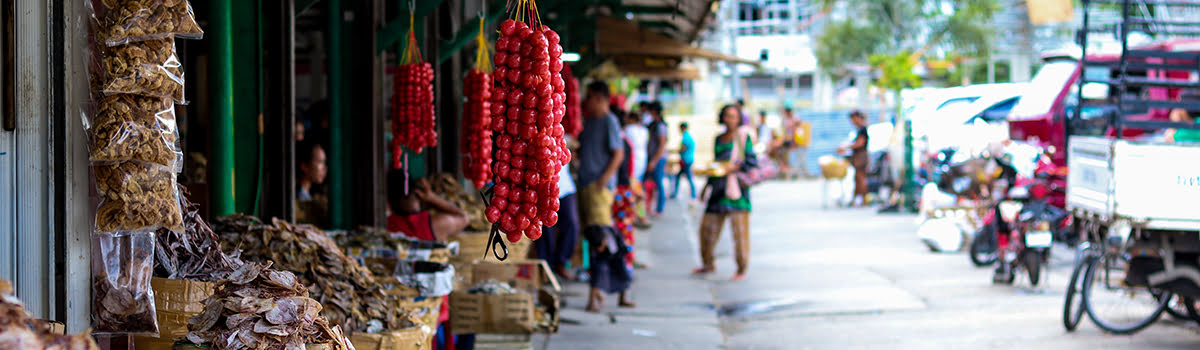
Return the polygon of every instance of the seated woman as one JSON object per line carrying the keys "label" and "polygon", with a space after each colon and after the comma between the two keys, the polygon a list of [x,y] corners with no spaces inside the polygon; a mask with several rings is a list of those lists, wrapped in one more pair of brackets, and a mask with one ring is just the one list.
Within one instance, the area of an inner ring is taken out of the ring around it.
{"label": "seated woman", "polygon": [[[427,180],[408,177],[403,170],[394,169],[389,171],[387,184],[388,198],[391,213],[387,218],[387,230],[392,233],[399,233],[411,238],[422,240],[444,242],[448,236],[462,231],[469,223],[469,216],[463,209],[433,193],[429,190]],[[438,320],[438,334],[447,335],[447,338],[438,337],[438,349],[453,348],[455,343],[447,339],[455,339],[444,331],[449,318],[448,296],[444,296]],[[465,342],[473,344],[473,337]]]}
{"label": "seated woman", "polygon": [[444,241],[448,235],[460,232],[469,224],[468,214],[461,208],[431,192],[425,180],[407,177],[403,170],[394,169],[388,173],[388,197],[391,213],[387,218],[387,231],[395,233],[402,233],[411,238],[432,241]]}

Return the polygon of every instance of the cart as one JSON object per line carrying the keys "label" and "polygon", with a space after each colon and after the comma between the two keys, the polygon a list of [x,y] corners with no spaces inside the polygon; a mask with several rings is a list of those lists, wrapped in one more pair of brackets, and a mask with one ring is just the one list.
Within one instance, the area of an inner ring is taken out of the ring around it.
{"label": "cart", "polygon": [[[1071,135],[1070,126],[1081,122],[1080,107],[1068,119],[1066,132],[1068,169],[1067,204],[1083,239],[1064,299],[1063,322],[1068,331],[1076,329],[1084,313],[1100,328],[1113,334],[1130,334],[1144,329],[1167,312],[1180,318],[1196,318],[1194,300],[1200,297],[1200,213],[1191,205],[1200,193],[1200,145],[1168,143],[1153,132],[1165,129],[1198,129],[1198,124],[1166,121],[1167,115],[1176,108],[1200,115],[1200,102],[1178,98],[1185,92],[1200,88],[1200,83],[1189,78],[1200,73],[1200,47],[1179,51],[1179,36],[1200,36],[1199,1],[1084,0],[1083,25],[1079,37],[1084,50],[1078,98],[1081,107],[1089,105],[1082,93],[1089,85],[1106,84],[1120,111],[1109,120],[1106,135],[1088,136]],[[1114,31],[1122,46],[1120,61],[1088,62],[1086,53],[1088,34],[1114,35]],[[1116,5],[1122,15],[1116,23],[1098,23],[1089,16],[1098,3]],[[1161,39],[1176,39],[1170,46],[1162,43],[1136,47],[1129,45],[1129,33],[1136,30]],[[1110,74],[1088,74],[1100,69]],[[1144,135],[1136,139],[1123,139],[1132,135]]]}

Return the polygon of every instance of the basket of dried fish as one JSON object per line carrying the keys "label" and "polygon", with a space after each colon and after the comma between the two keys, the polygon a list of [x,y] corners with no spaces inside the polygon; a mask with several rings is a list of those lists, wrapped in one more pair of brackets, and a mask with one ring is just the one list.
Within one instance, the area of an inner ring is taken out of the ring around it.
{"label": "basket of dried fish", "polygon": [[378,278],[389,277],[387,281],[393,281],[398,285],[408,287],[416,290],[419,296],[433,297],[447,295],[453,290],[455,279],[455,268],[451,265],[425,261],[404,261],[396,259],[388,259],[374,258],[368,260],[368,265],[379,281],[384,282]]}
{"label": "basket of dried fish", "polygon": [[421,323],[411,318],[411,326],[400,330],[375,333],[365,333],[361,332],[355,333],[350,337],[350,341],[356,350],[420,350],[428,348],[431,343],[434,332],[432,327]]}
{"label": "basket of dried fish", "polygon": [[412,260],[429,261],[448,264],[451,258],[459,253],[458,244],[453,242],[447,243],[420,240],[407,237],[399,233],[390,233],[385,230],[377,228],[364,227],[342,234],[334,235],[338,245],[346,249],[351,256],[365,258],[397,258],[401,260]]}
{"label": "basket of dried fish", "polygon": [[98,350],[99,348],[90,335],[86,333],[71,335],[58,334],[50,324],[35,318],[25,309],[23,303],[12,294],[11,284],[4,280],[0,280],[0,349],[20,349],[37,350],[41,349],[68,350]]}
{"label": "basket of dried fish", "polygon": [[331,350],[349,349],[348,342],[338,326],[331,326],[326,318],[320,315],[322,304],[309,297],[309,290],[290,272],[271,269],[271,264],[245,263],[225,280],[215,286],[214,293],[205,300],[203,312],[189,319],[186,340],[194,344],[211,345],[219,349],[252,349],[281,348],[294,349],[309,344],[327,344]]}
{"label": "basket of dried fish", "polygon": [[269,226],[256,218],[247,216],[231,216],[217,219],[212,228],[219,233],[223,246],[231,251],[240,250],[241,260],[265,263],[271,260],[275,268],[296,273],[302,284],[309,286],[313,296],[325,302],[323,313],[331,323],[339,325],[348,332],[366,331],[369,327],[384,330],[403,329],[403,313],[393,307],[395,298],[385,294],[369,270],[350,257],[324,232],[309,225],[295,225],[276,219]]}

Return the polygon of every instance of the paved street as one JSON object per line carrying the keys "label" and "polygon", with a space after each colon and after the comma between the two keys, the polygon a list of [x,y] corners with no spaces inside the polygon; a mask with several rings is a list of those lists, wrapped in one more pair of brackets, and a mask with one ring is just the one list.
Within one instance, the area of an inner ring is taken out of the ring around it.
{"label": "paved street", "polygon": [[933,254],[914,237],[916,224],[912,215],[878,215],[867,209],[820,209],[820,186],[814,182],[797,183],[768,183],[753,189],[752,256],[748,279],[737,283],[727,281],[734,270],[728,231],[719,248],[718,273],[707,280],[690,277],[687,273],[698,264],[696,237],[697,212],[687,212],[684,202],[672,202],[667,213],[651,230],[639,232],[639,256],[652,266],[636,272],[634,295],[638,309],[616,309],[616,295],[610,296],[604,314],[584,313],[586,284],[568,283],[560,333],[536,340],[538,349],[624,349],[628,348],[683,349],[994,349],[1032,348],[1037,349],[1200,349],[1200,332],[1195,326],[1169,320],[1169,315],[1136,336],[1107,336],[1085,319],[1076,333],[1065,333],[1060,322],[1063,294],[1073,256],[1057,254],[1047,287],[1032,291],[1024,281],[1013,287],[991,285],[991,269],[975,269],[964,254]]}

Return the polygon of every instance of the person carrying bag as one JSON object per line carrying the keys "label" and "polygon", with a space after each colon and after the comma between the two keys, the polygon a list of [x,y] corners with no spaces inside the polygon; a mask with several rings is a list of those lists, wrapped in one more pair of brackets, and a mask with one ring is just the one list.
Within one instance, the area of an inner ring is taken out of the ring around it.
{"label": "person carrying bag", "polygon": [[700,227],[700,252],[703,265],[692,272],[696,274],[707,274],[715,272],[715,259],[713,251],[720,237],[727,219],[732,224],[735,251],[735,258],[738,268],[732,279],[736,281],[744,279],[749,259],[749,218],[751,207],[748,189],[762,181],[750,138],[740,131],[741,119],[735,106],[729,105],[721,109],[720,121],[726,128],[725,132],[717,137],[714,150],[715,161],[727,163],[725,176],[709,178],[703,197],[707,199]]}

